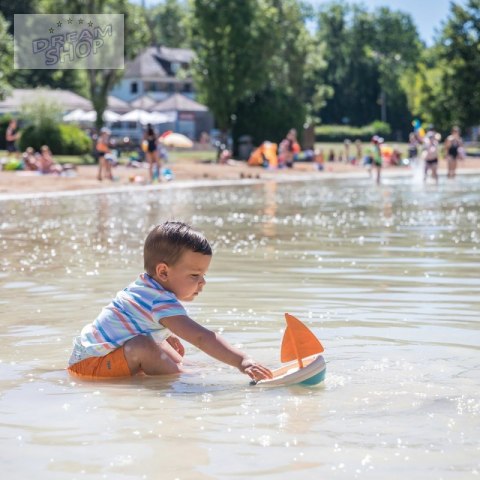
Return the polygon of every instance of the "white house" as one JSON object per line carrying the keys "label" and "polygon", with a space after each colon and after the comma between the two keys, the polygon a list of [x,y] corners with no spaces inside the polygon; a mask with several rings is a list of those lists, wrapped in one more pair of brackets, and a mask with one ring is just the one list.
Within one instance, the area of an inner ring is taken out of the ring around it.
{"label": "white house", "polygon": [[194,99],[193,84],[189,71],[190,64],[194,57],[194,53],[191,49],[172,48],[159,46],[157,47],[148,47],[133,59],[125,64],[125,71],[122,79],[112,90],[110,94],[130,103],[147,94],[157,102],[166,98],[173,93],[180,93]]}

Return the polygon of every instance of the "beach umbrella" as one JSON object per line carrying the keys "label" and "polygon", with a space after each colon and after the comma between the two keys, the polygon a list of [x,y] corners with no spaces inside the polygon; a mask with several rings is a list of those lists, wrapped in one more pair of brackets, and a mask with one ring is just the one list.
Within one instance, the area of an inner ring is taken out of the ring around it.
{"label": "beach umbrella", "polygon": [[119,120],[124,121],[142,123],[140,124],[145,125],[149,123],[153,125],[158,124],[167,123],[171,122],[175,120],[171,113],[155,112],[151,112],[151,113],[141,109],[135,109],[131,111],[121,116],[120,116]]}
{"label": "beach umbrella", "polygon": [[119,120],[129,122],[139,122],[143,124],[151,123],[150,120],[151,118],[150,113],[144,110],[140,109],[135,109],[123,115],[119,118]]}
{"label": "beach umbrella", "polygon": [[[118,114],[110,110],[105,110],[102,117],[104,121],[109,122],[114,122],[118,121],[121,116],[121,115]],[[85,112],[80,116],[79,121],[86,122],[92,122],[96,121],[97,115],[96,111],[91,111]]]}
{"label": "beach umbrella", "polygon": [[93,111],[83,112],[85,113],[81,116],[80,121],[85,122],[93,122],[95,121],[97,116],[96,112],[92,110]]}
{"label": "beach umbrella", "polygon": [[171,122],[175,121],[175,117],[174,115],[173,117],[171,113],[157,112],[150,112],[149,117],[150,121],[145,123],[158,124],[162,124]]}
{"label": "beach umbrella", "polygon": [[182,134],[172,132],[165,135],[165,134],[159,137],[159,142],[168,147],[187,148],[192,148],[194,144],[188,137]]}
{"label": "beach umbrella", "polygon": [[117,113],[110,110],[105,110],[103,114],[103,120],[107,122],[116,122],[120,120],[121,115]]}
{"label": "beach umbrella", "polygon": [[85,111],[81,109],[76,109],[63,116],[63,118],[62,118],[64,122],[74,122],[81,121],[82,116],[85,114]]}

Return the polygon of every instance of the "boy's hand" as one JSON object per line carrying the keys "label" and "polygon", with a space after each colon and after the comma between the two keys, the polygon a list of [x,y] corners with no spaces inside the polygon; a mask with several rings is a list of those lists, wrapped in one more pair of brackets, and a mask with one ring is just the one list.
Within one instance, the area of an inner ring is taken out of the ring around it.
{"label": "boy's hand", "polygon": [[255,362],[251,359],[244,359],[241,364],[240,369],[241,372],[249,375],[252,379],[256,381],[264,379],[269,379],[273,377],[272,372],[267,368]]}
{"label": "boy's hand", "polygon": [[178,338],[178,337],[171,335],[166,340],[179,355],[183,357],[185,353],[185,351],[184,347]]}

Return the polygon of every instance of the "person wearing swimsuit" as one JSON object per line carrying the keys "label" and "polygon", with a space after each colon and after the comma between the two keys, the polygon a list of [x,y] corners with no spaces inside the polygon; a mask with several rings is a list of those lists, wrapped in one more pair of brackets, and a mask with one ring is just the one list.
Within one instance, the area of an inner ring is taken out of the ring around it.
{"label": "person wearing swimsuit", "polygon": [[152,183],[156,180],[160,180],[160,169],[161,167],[158,155],[157,146],[158,148],[158,139],[156,134],[151,124],[147,124],[147,128],[144,134],[143,139],[147,143],[147,147],[145,152],[146,158],[149,163],[149,170],[150,180]]}
{"label": "person wearing swimsuit", "polygon": [[451,134],[447,137],[444,145],[446,154],[448,170],[447,177],[450,178],[454,178],[456,174],[457,162],[458,159],[461,158],[461,150],[463,146],[463,142],[460,133],[460,128],[455,125],[452,129]]}

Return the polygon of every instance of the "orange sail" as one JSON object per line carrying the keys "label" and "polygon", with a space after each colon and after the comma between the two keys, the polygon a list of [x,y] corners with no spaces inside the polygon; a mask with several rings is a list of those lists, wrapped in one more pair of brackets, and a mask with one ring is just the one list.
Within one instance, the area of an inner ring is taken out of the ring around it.
{"label": "orange sail", "polygon": [[299,320],[295,317],[285,312],[285,317],[287,325],[283,338],[281,348],[281,362],[286,362],[294,360],[297,360],[300,368],[303,368],[303,364],[302,359],[315,354],[323,352],[324,348],[320,342],[311,331]]}

